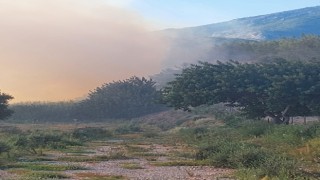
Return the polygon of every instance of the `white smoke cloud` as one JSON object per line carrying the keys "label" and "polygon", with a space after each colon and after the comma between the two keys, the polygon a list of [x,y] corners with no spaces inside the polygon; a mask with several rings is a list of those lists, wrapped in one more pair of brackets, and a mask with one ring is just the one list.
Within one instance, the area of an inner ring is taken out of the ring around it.
{"label": "white smoke cloud", "polygon": [[148,32],[148,26],[143,19],[133,12],[111,6],[100,0],[92,0],[88,1],[80,0],[0,0],[0,75],[1,91],[6,92],[14,96],[17,101],[48,101],[72,99],[84,95],[90,90],[106,82],[127,78],[133,75],[146,76],[159,71],[162,58],[167,44],[160,38]]}

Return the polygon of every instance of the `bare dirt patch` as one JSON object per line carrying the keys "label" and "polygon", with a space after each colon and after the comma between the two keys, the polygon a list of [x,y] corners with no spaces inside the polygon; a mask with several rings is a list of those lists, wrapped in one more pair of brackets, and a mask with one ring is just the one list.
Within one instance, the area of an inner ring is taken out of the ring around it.
{"label": "bare dirt patch", "polygon": [[[108,156],[113,154],[116,152],[124,152],[129,159],[122,159],[120,160],[116,159],[104,161],[97,161],[75,162],[73,164],[87,168],[87,170],[70,171],[66,171],[66,174],[74,179],[90,179],[90,177],[84,177],[86,174],[91,177],[95,175],[98,177],[116,177],[137,180],[145,180],[150,179],[155,180],[186,179],[194,180],[213,179],[230,174],[233,170],[217,168],[206,166],[166,166],[156,165],[156,162],[169,162],[173,159],[171,153],[182,148],[183,147],[165,146],[160,144],[138,145],[129,145],[107,144],[106,145],[95,147],[95,153],[86,154],[89,156]],[[175,157],[174,160],[179,160],[179,157]],[[138,152],[141,148],[142,152]],[[83,156],[87,156],[84,153]],[[150,160],[152,156],[154,158]]]}

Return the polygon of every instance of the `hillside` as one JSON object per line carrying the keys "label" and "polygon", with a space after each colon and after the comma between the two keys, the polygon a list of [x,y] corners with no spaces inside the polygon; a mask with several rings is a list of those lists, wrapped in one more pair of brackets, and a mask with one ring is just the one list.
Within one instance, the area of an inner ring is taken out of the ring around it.
{"label": "hillside", "polygon": [[201,26],[184,28],[180,29],[169,29],[162,31],[167,35],[171,37],[180,38],[196,37],[197,38],[203,37],[220,38],[245,39],[248,40],[264,40],[277,39],[287,37],[298,37],[304,34],[320,34],[319,27],[320,29],[320,6],[315,6],[317,7],[312,7],[295,10],[276,13],[251,17],[236,19],[230,21],[224,22],[205,25]]}
{"label": "hillside", "polygon": [[320,6],[312,7],[258,16],[235,19],[230,21],[194,27],[190,27],[178,29],[167,29],[160,32],[172,43],[170,47],[164,63],[165,67],[179,66],[184,63],[190,63],[199,61],[212,61],[212,59],[227,60],[231,58],[228,55],[228,49],[221,51],[221,49],[215,50],[216,46],[222,45],[226,43],[235,43],[271,40],[276,40],[284,38],[298,38],[304,35],[320,35]]}

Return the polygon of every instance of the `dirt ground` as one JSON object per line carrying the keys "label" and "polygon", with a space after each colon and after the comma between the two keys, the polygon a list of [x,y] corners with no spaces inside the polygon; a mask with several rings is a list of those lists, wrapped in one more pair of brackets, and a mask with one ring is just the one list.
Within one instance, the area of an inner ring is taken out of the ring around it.
{"label": "dirt ground", "polygon": [[[206,166],[161,166],[154,164],[158,162],[165,163],[173,160],[178,161],[183,159],[175,158],[171,157],[170,153],[174,152],[179,149],[179,147],[171,146],[165,146],[157,144],[152,144],[150,145],[139,145],[138,147],[149,150],[146,153],[152,154],[152,159],[151,156],[140,157],[142,156],[132,157],[130,159],[118,160],[113,160],[98,162],[83,162],[75,163],[88,168],[89,170],[71,171],[65,172],[69,175],[75,178],[71,179],[87,179],[85,178],[80,178],[76,175],[91,174],[107,175],[116,176],[123,176],[127,179],[138,180],[173,180],[177,179],[186,180],[206,180],[216,179],[223,176],[231,173],[232,171],[227,169],[223,169]],[[94,154],[90,154],[87,156],[106,155],[111,153],[115,150],[121,150],[121,146],[114,147],[112,146],[101,146],[96,148]],[[132,164],[136,167],[132,169],[122,167],[126,164]]]}

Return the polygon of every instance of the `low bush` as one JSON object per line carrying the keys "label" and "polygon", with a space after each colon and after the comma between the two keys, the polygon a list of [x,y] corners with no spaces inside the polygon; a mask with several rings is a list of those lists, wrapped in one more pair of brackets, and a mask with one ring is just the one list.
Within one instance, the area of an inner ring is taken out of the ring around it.
{"label": "low bush", "polygon": [[209,136],[209,132],[208,128],[202,127],[199,127],[195,128],[191,128],[181,129],[179,133],[180,133],[180,138],[181,136],[184,140],[192,143],[193,142],[199,141],[203,139],[203,138],[207,138]]}
{"label": "low bush", "polygon": [[67,165],[53,164],[35,163],[18,163],[16,164],[10,165],[6,168],[19,168],[28,169],[34,171],[58,171],[75,170],[86,170],[87,168],[81,166],[73,165]]}
{"label": "low bush", "polygon": [[225,124],[226,125],[230,127],[239,127],[244,121],[248,121],[246,120],[248,119],[238,113],[233,113],[235,114],[225,114],[219,118],[222,119]]}
{"label": "low bush", "polygon": [[273,125],[263,121],[251,121],[247,120],[249,121],[245,121],[240,124],[239,125],[238,129],[241,134],[248,137],[259,137],[266,134],[271,129],[273,128]]}
{"label": "low bush", "polygon": [[156,132],[148,131],[143,133],[143,137],[148,138],[155,138],[159,136],[160,135]]}
{"label": "low bush", "polygon": [[266,175],[270,176],[271,177],[278,177],[282,179],[288,179],[286,178],[294,179],[294,178],[298,172],[296,161],[288,157],[279,155],[271,154],[270,154],[261,165],[256,168],[260,169]]}
{"label": "low bush", "polygon": [[196,154],[196,160],[209,160],[209,164],[220,167],[236,168],[243,167],[255,167],[265,161],[268,156],[266,152],[259,147],[255,145],[241,142],[223,141],[218,141],[205,147],[200,148],[200,149]]}
{"label": "low bush", "polygon": [[316,137],[320,137],[320,123],[311,123],[313,124],[309,124],[305,127],[303,127],[303,128],[300,133],[301,133],[302,137],[306,138],[307,139],[315,138]]}
{"label": "low bush", "polygon": [[289,146],[289,147],[301,145],[305,142],[306,138],[302,132],[303,132],[304,127],[297,125],[289,125],[291,126],[285,125],[277,125],[272,128],[262,137],[264,142],[274,147],[281,146]]}
{"label": "low bush", "polygon": [[85,141],[93,140],[104,139],[112,136],[111,132],[107,130],[102,128],[92,127],[85,127],[87,128],[82,128],[76,129],[71,133],[73,138],[80,139],[78,140]]}
{"label": "low bush", "polygon": [[121,126],[116,129],[115,128],[115,133],[118,134],[126,134],[131,133],[142,132],[142,130],[140,126],[136,124],[130,123],[131,124],[126,124]]}
{"label": "low bush", "polygon": [[[74,146],[81,145],[81,144],[78,140],[72,139],[66,134],[59,132],[44,132],[37,130],[38,131],[34,131],[29,134],[21,135],[19,135],[15,137],[11,140],[13,146],[16,148],[30,152],[34,154],[38,154],[43,148],[56,149],[63,149],[67,147],[68,146]],[[40,149],[38,153],[37,149]]]}
{"label": "low bush", "polygon": [[27,180],[33,180],[37,179],[41,180],[48,179],[65,179],[70,178],[67,175],[59,173],[51,172],[33,172],[28,174],[24,177],[23,178]]}
{"label": "low bush", "polygon": [[0,141],[0,154],[7,152],[9,152],[11,149],[10,145],[4,142]]}
{"label": "low bush", "polygon": [[251,169],[250,173],[251,172],[256,172],[258,176],[262,176],[267,175],[271,177],[294,177],[298,171],[294,160],[282,155],[271,152],[256,145],[243,142],[225,141],[218,141],[208,146],[200,148],[196,155],[196,160],[206,160],[209,164],[217,167],[245,169],[246,170]]}

